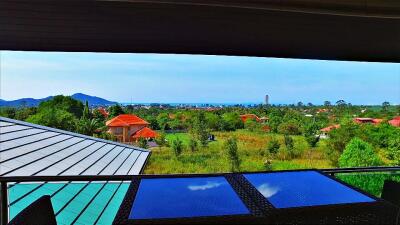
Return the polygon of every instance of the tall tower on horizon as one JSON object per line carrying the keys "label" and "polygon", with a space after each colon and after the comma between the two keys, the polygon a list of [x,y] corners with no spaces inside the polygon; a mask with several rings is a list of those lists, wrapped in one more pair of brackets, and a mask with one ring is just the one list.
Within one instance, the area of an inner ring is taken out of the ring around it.
{"label": "tall tower on horizon", "polygon": [[269,95],[265,95],[265,105],[269,105]]}

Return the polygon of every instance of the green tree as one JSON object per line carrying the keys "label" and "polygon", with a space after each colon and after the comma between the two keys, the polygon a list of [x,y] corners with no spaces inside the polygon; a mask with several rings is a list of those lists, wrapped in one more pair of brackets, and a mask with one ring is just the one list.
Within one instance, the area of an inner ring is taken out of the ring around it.
{"label": "green tree", "polygon": [[100,112],[98,109],[94,109],[96,110],[93,110],[92,116],[93,118],[98,120],[99,121],[103,122],[104,123],[107,118],[105,118],[105,116],[101,113]]}
{"label": "green tree", "polygon": [[194,119],[191,131],[192,135],[199,141],[202,146],[207,146],[208,142],[209,133],[207,129],[207,125],[204,112],[202,111],[200,111]]}
{"label": "green tree", "polygon": [[212,130],[217,131],[222,130],[223,128],[223,123],[222,119],[219,115],[212,113],[207,113],[206,115],[207,127]]}
{"label": "green tree", "polygon": [[290,150],[294,148],[294,141],[292,137],[288,135],[284,135],[284,142],[287,149]]}
{"label": "green tree", "polygon": [[245,123],[244,122],[244,127],[248,130],[252,132],[257,130],[260,129],[260,124],[256,121],[253,119],[247,119]]}
{"label": "green tree", "polygon": [[231,138],[228,138],[224,144],[224,150],[225,148],[227,152],[227,156],[231,166],[231,171],[234,172],[240,171],[240,164],[241,162],[238,153],[238,149],[237,142],[236,138]]}
{"label": "green tree", "polygon": [[37,113],[37,108],[35,107],[28,107],[24,108],[19,108],[15,113],[15,119],[18,120],[25,121],[28,117]]}
{"label": "green tree", "polygon": [[240,115],[236,112],[227,112],[229,113],[225,113],[222,115],[223,125],[223,130],[228,131],[233,131],[237,129],[240,129],[244,127],[244,123],[243,122],[240,118]]}
{"label": "green tree", "polygon": [[346,147],[339,159],[339,167],[359,167],[378,166],[382,165],[382,162],[370,144],[358,138],[353,138],[346,146]]}
{"label": "green tree", "polygon": [[370,124],[364,125],[359,127],[359,134],[358,136],[364,140],[372,144],[373,146],[383,148],[387,148],[389,144],[389,141],[396,138],[396,137],[400,136],[400,129],[397,128],[387,123],[382,122],[381,124],[377,125],[368,125]]}
{"label": "green tree", "polygon": [[141,139],[140,137],[138,141],[138,145],[141,149],[142,148],[146,149],[149,148],[148,142],[146,138],[141,137]]}
{"label": "green tree", "polygon": [[329,101],[324,101],[324,106],[328,108],[332,106],[331,102]]}
{"label": "green tree", "polygon": [[336,166],[338,165],[338,159],[347,145],[351,139],[357,136],[359,131],[359,127],[350,120],[348,120],[341,124],[340,128],[332,130],[329,134],[329,139],[327,139],[327,147],[325,150],[326,155],[333,165]]}
{"label": "green tree", "polygon": [[83,118],[77,121],[76,130],[79,133],[86,135],[93,136],[97,129],[99,129],[101,125],[100,124],[97,119],[90,119],[82,117]]}
{"label": "green tree", "polygon": [[17,111],[16,108],[8,107],[0,107],[0,116],[6,117],[11,119],[15,119],[16,111]]}
{"label": "green tree", "polygon": [[296,120],[292,120],[285,122],[281,123],[278,127],[278,132],[282,134],[289,135],[297,135],[301,134],[300,126]]}
{"label": "green tree", "polygon": [[89,119],[93,117],[90,115],[91,113],[89,108],[88,101],[86,101],[85,104],[83,111],[83,113],[82,118],[85,119]]}
{"label": "green tree", "polygon": [[166,136],[165,132],[159,132],[158,136],[155,139],[155,141],[160,148],[161,148],[161,147],[166,145]]}
{"label": "green tree", "polygon": [[338,100],[336,103],[337,106],[342,107],[343,107],[343,108],[347,106],[347,103],[343,100]]}
{"label": "green tree", "polygon": [[390,105],[390,103],[386,101],[382,103],[382,111],[384,112],[388,112]]}
{"label": "green tree", "polygon": [[317,132],[319,127],[318,128],[317,124],[314,122],[310,124],[306,126],[305,125],[304,134],[305,138],[310,147],[316,147],[317,144],[319,140],[319,136],[316,135]]}
{"label": "green tree", "polygon": [[152,115],[146,115],[141,118],[145,117],[145,120],[150,123],[150,128],[154,130],[159,130],[161,129],[159,125],[156,117]]}
{"label": "green tree", "polygon": [[305,140],[306,140],[310,147],[316,147],[318,142],[319,142],[319,136],[313,135],[307,135],[306,137],[305,135]]}
{"label": "green tree", "polygon": [[76,120],[77,120],[75,116],[73,114],[61,109],[55,108],[47,108],[45,109],[41,109],[38,113],[27,118],[27,122],[38,124],[45,126],[71,131],[75,131]]}
{"label": "green tree", "polygon": [[181,141],[178,137],[172,141],[171,147],[176,157],[180,156],[183,150],[183,144],[182,139]]}
{"label": "green tree", "polygon": [[72,114],[77,118],[81,118],[83,113],[84,106],[83,105],[80,101],[74,99],[69,96],[58,95],[47,101],[41,102],[38,107],[38,112],[45,110],[54,109],[60,110],[68,112]]}
{"label": "green tree", "polygon": [[396,165],[400,165],[400,136],[398,136],[392,140],[390,140],[388,148],[388,158],[392,160],[393,160],[394,164]]}
{"label": "green tree", "polygon": [[271,129],[271,131],[276,133],[277,131],[278,133],[278,128],[279,126],[282,122],[282,116],[278,115],[277,116],[274,112],[274,114],[270,114],[272,115],[270,116],[268,121],[268,125]]}
{"label": "green tree", "polygon": [[109,109],[109,117],[112,118],[122,114],[124,114],[124,112],[122,108],[119,104],[115,104],[117,105],[110,106]]}
{"label": "green tree", "polygon": [[304,103],[300,101],[300,102],[297,103],[297,107],[301,108],[302,107],[304,106]]}
{"label": "green tree", "polygon": [[169,117],[168,113],[161,113],[157,116],[157,120],[159,127],[163,130],[168,130],[169,128],[168,124],[169,118]]}
{"label": "green tree", "polygon": [[198,148],[198,143],[196,139],[192,138],[190,138],[188,144],[189,149],[193,152],[195,152]]}

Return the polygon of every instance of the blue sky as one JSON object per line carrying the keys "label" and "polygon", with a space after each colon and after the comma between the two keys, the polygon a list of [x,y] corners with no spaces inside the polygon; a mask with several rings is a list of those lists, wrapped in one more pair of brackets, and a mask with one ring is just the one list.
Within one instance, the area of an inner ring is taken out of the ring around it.
{"label": "blue sky", "polygon": [[340,99],[356,104],[380,104],[384,101],[388,101],[393,104],[400,104],[400,64],[390,63],[352,62],[290,59],[245,57],[191,55],[145,54],[76,53],[13,52],[8,51],[1,51],[0,62],[0,78],[1,84],[0,99],[10,100],[25,97],[41,98],[46,96],[60,94],[69,95],[79,92],[121,102],[132,102],[199,103],[239,103],[250,102],[257,103],[263,101],[265,94],[269,94],[271,103],[281,103],[286,104],[299,102],[321,104],[325,99],[334,102]]}

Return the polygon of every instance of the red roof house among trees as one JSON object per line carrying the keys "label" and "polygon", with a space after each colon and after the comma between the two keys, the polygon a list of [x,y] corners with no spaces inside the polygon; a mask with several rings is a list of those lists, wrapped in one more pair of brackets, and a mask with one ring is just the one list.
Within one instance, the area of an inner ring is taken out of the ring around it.
{"label": "red roof house among trees", "polygon": [[158,136],[157,132],[156,132],[151,129],[147,127],[144,127],[144,128],[138,131],[130,137],[134,139],[145,138],[156,138]]}
{"label": "red roof house among trees", "polygon": [[378,124],[382,122],[383,120],[384,119],[368,118],[355,118],[354,121],[355,122],[359,124],[365,123]]}
{"label": "red roof house among trees", "polygon": [[101,115],[102,114],[105,118],[108,118],[109,114],[104,108],[101,107],[97,109]]}
{"label": "red roof house among trees", "polygon": [[155,138],[157,135],[157,133],[148,127],[149,123],[141,118],[135,115],[131,114],[122,114],[106,122],[106,126],[110,129],[107,131],[116,136],[119,141],[124,142],[129,142],[136,141],[140,138],[147,138],[145,139]]}
{"label": "red roof house among trees", "polygon": [[389,121],[387,122],[393,126],[398,127],[400,127],[400,116],[398,116]]}
{"label": "red roof house among trees", "polygon": [[327,133],[334,129],[336,129],[340,128],[340,124],[336,124],[334,125],[333,125],[320,129],[321,132]]}
{"label": "red roof house among trees", "polygon": [[240,115],[240,117],[244,124],[248,119],[249,119],[256,120],[254,121],[261,122],[261,120],[257,115],[253,114],[242,114],[244,115]]}

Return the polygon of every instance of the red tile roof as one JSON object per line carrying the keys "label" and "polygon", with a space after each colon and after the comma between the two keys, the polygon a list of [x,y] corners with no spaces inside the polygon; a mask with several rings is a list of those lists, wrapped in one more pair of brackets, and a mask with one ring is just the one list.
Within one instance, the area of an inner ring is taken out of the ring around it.
{"label": "red tile roof", "polygon": [[355,117],[354,122],[359,123],[369,123],[378,124],[382,122],[383,120],[384,119],[368,118],[356,118]]}
{"label": "red tile roof", "polygon": [[131,135],[132,138],[154,138],[158,136],[157,132],[156,132],[151,129],[147,127],[145,127]]}
{"label": "red tile roof", "polygon": [[392,120],[388,121],[390,125],[391,124],[392,126],[399,127],[400,127],[400,116],[393,118]]}
{"label": "red tile roof", "polygon": [[104,108],[101,107],[97,109],[99,112],[100,113],[106,118],[110,115],[109,114]]}
{"label": "red tile roof", "polygon": [[340,124],[336,124],[334,125],[333,125],[320,129],[320,131],[325,132],[330,132],[331,130],[340,128]]}
{"label": "red tile roof", "polygon": [[258,121],[256,122],[260,122],[261,121],[259,117],[257,115],[253,114],[243,114],[245,115],[240,115],[242,121],[245,122],[249,119],[252,119]]}
{"label": "red tile roof", "polygon": [[134,125],[146,125],[150,124],[146,121],[135,115],[131,114],[122,114],[106,122],[106,126],[111,127],[122,127]]}

